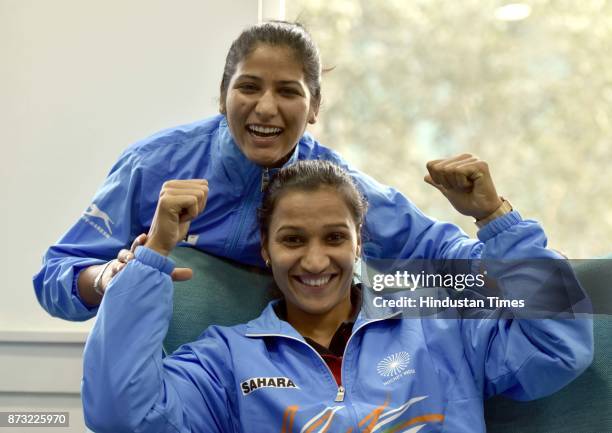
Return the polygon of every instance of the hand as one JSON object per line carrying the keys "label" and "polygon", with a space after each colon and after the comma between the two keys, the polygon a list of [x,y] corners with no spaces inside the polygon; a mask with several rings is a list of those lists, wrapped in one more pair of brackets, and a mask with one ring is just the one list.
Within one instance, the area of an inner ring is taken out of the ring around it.
{"label": "hand", "polygon": [[[122,249],[119,253],[116,260],[118,264],[109,266],[109,269],[113,269],[113,270],[109,280],[113,277],[130,261],[134,258],[134,254],[137,247],[146,243],[148,238],[147,234],[143,233],[136,238],[132,244],[130,250]],[[185,281],[190,280],[193,276],[193,271],[189,268],[175,268],[171,275],[173,281]],[[105,273],[111,273],[108,269]],[[104,275],[101,281],[104,281],[105,277]],[[103,286],[103,291],[105,287]]]}
{"label": "hand", "polygon": [[457,211],[464,215],[471,216],[477,220],[485,218],[496,210],[502,203],[491,177],[487,163],[470,154],[463,154],[450,158],[430,161],[426,164],[429,174],[424,177],[425,181],[440,190]]}
{"label": "hand", "polygon": [[208,182],[203,179],[194,179],[190,180],[173,180],[165,182],[161,190],[157,207],[145,244],[148,247],[163,255],[167,256],[177,243],[184,238],[188,231],[190,223],[195,218],[204,210],[208,194]]}

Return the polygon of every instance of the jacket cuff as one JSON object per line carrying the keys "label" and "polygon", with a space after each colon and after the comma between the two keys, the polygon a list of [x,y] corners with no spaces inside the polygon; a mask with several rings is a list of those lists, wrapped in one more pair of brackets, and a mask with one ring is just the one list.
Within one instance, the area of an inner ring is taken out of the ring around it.
{"label": "jacket cuff", "polygon": [[514,210],[506,214],[493,220],[480,229],[477,234],[478,238],[483,242],[485,242],[498,234],[519,223],[523,220],[521,216],[517,211]]}
{"label": "jacket cuff", "polygon": [[149,248],[142,246],[138,246],[135,251],[135,258],[139,260],[142,263],[157,269],[162,272],[170,275],[175,268],[175,264],[173,260],[160,254],[153,250]]}

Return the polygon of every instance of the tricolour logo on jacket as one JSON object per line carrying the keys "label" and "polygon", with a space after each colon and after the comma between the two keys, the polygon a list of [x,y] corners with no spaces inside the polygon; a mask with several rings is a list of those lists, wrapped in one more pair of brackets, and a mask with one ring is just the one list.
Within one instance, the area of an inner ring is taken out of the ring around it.
{"label": "tricolour logo on jacket", "polygon": [[[397,407],[390,407],[390,400],[388,396],[383,404],[375,408],[359,420],[358,424],[362,433],[417,433],[428,425],[444,422],[445,417],[442,413],[428,412],[424,409],[417,409],[411,413],[412,406],[428,398],[428,396],[419,396],[410,399]],[[312,416],[301,413],[299,405],[290,405],[285,408],[282,421],[281,433],[340,433],[351,432],[354,428],[341,429],[350,416],[344,406],[337,406],[327,407]],[[297,428],[293,429],[295,424]]]}
{"label": "tricolour logo on jacket", "polygon": [[260,388],[292,388],[299,389],[299,387],[290,379],[286,377],[254,377],[241,382],[241,388],[243,395],[247,395],[256,390]]}

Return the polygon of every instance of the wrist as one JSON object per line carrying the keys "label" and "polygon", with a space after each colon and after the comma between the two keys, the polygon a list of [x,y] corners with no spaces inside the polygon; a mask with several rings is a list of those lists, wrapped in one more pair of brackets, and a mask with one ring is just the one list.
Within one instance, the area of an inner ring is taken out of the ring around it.
{"label": "wrist", "polygon": [[111,260],[101,266],[100,270],[96,276],[93,283],[93,289],[98,295],[103,296],[105,291],[105,286],[103,289],[102,284],[102,282],[104,274],[113,261],[114,260]]}
{"label": "wrist", "polygon": [[495,212],[503,203],[503,198],[498,196],[496,200],[491,200],[487,206],[479,206],[473,213],[469,214],[471,216],[477,221],[484,219]]}
{"label": "wrist", "polygon": [[154,251],[159,254],[167,257],[170,253],[171,251],[172,250],[167,248],[163,245],[158,242],[157,243],[155,239],[151,239],[146,241],[143,246],[144,246]]}
{"label": "wrist", "polygon": [[507,214],[511,212],[513,208],[509,201],[502,197],[499,197],[501,203],[496,209],[484,217],[482,218],[476,219],[475,223],[480,229],[495,219]]}
{"label": "wrist", "polygon": [[160,271],[170,275],[175,268],[175,264],[173,260],[159,253],[155,250],[151,249],[145,245],[137,247],[135,251],[135,258],[142,263],[157,269]]}

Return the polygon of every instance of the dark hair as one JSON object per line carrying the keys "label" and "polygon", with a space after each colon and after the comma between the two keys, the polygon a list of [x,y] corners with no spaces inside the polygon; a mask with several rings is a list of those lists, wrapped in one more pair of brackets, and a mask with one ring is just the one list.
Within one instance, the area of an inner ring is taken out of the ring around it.
{"label": "dark hair", "polygon": [[232,44],[227,55],[220,88],[221,107],[225,105],[229,84],[237,68],[238,63],[242,61],[260,44],[267,44],[273,46],[286,46],[293,50],[297,58],[302,62],[305,79],[311,95],[311,103],[318,107],[321,99],[321,63],[318,49],[311,36],[301,24],[282,21],[271,21],[252,26],[244,30]]}
{"label": "dark hair", "polygon": [[329,161],[317,160],[305,160],[281,169],[271,182],[265,192],[261,206],[258,211],[258,215],[262,239],[267,235],[274,210],[279,200],[283,195],[292,190],[309,191],[315,191],[322,187],[331,187],[340,194],[352,215],[355,224],[358,229],[362,226],[367,208],[367,202],[356,186],[353,180],[345,170]]}

